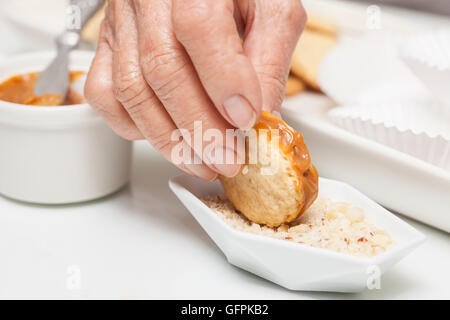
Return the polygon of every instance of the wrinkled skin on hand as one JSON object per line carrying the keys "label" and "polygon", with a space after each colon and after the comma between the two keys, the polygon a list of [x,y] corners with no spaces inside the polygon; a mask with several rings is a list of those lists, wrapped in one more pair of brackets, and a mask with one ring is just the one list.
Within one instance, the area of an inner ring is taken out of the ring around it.
{"label": "wrinkled skin on hand", "polygon": [[[292,53],[306,22],[306,15],[300,0],[131,0],[110,0],[102,26],[97,52],[89,73],[85,89],[85,95],[88,101],[118,135],[130,140],[147,139],[165,158],[172,162],[171,151],[178,142],[170,138],[174,130],[183,128],[183,143],[196,158],[197,163],[177,163],[178,168],[208,181],[216,179],[218,175],[235,176],[241,169],[240,163],[220,164],[204,155],[202,147],[195,145],[186,135],[193,135],[195,121],[201,121],[203,131],[213,128],[223,133],[230,128],[251,128],[260,115],[262,109],[270,111],[278,110],[282,101]],[[224,154],[230,153],[234,156],[235,150],[225,148],[225,141],[219,146]]]}

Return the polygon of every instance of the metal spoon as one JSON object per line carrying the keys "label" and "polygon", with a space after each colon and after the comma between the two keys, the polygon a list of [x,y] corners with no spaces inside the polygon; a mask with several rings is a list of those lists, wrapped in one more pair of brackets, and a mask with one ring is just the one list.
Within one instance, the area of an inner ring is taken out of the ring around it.
{"label": "metal spoon", "polygon": [[66,30],[55,39],[57,50],[57,54],[55,58],[39,76],[37,83],[34,90],[36,96],[40,96],[44,94],[59,94],[61,99],[65,99],[69,85],[69,71],[68,67],[69,61],[69,52],[79,44],[81,36],[81,31],[86,23],[103,4],[105,0],[71,0],[67,9],[68,14],[66,22]]}

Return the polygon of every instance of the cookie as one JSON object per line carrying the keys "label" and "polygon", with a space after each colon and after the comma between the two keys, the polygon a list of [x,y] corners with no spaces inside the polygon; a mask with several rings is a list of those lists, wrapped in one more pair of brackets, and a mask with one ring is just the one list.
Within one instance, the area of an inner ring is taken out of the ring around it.
{"label": "cookie", "polygon": [[[272,227],[291,222],[301,215],[314,201],[317,197],[318,191],[318,174],[315,168],[311,163],[308,149],[304,143],[302,134],[295,131],[279,118],[269,113],[263,111],[260,120],[255,124],[253,133],[259,138],[255,139],[248,138],[246,145],[246,166],[242,172],[233,178],[221,176],[220,178],[225,194],[235,207],[239,211],[251,221]],[[265,135],[262,130],[277,130],[279,139],[275,139],[275,132]]]}

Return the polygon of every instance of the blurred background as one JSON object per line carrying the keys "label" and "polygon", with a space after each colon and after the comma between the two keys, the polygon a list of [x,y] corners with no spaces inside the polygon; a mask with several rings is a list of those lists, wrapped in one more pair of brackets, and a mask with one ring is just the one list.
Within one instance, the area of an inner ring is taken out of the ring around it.
{"label": "blurred background", "polygon": [[430,12],[442,15],[450,15],[450,3],[446,0],[406,0],[380,0],[374,1],[360,0],[362,1],[369,2],[374,4],[378,4],[393,5],[400,7],[404,7],[418,10],[428,12]]}
{"label": "blurred background", "polygon": [[[446,15],[450,15],[450,6],[448,0],[377,0],[367,1],[363,0],[355,1],[333,0],[304,0],[303,2],[308,11],[334,21],[343,33],[348,32],[355,34],[367,31],[367,7],[375,5],[379,7],[382,13],[384,27],[390,30],[404,31],[413,29],[430,28],[444,25],[450,21]],[[2,38],[0,45],[0,54],[4,55],[13,53],[52,48],[52,37],[58,33],[64,25],[66,0],[0,0],[0,27]],[[94,17],[92,22],[84,33],[85,42],[81,47],[90,49],[94,49],[96,36],[102,16],[101,12]]]}

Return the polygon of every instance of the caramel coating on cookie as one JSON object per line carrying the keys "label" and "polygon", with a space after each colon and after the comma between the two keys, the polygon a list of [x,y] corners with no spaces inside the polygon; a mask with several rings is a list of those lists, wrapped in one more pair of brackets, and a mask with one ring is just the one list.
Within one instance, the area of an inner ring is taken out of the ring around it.
{"label": "caramel coating on cookie", "polygon": [[280,118],[273,115],[267,112],[263,111],[261,117],[254,127],[256,129],[278,129],[280,134],[280,149],[289,157],[292,162],[293,166],[297,173],[298,177],[296,188],[304,193],[305,202],[300,213],[302,213],[316,200],[318,193],[318,173],[316,169],[312,164],[309,152],[303,138],[302,134],[294,130],[289,126]]}
{"label": "caramel coating on cookie", "polygon": [[[303,136],[291,128],[281,119],[267,112],[263,112],[261,117],[254,127],[259,138],[263,129],[267,134],[267,139],[258,139],[258,143],[253,143],[249,140],[246,145],[247,159],[247,169],[233,178],[220,177],[225,193],[234,206],[251,221],[272,227],[291,222],[301,215],[316,199],[318,192],[318,175],[316,169],[312,166],[308,150],[303,140]],[[277,163],[276,170],[269,174],[263,174],[262,170],[266,166],[259,160],[255,163],[250,162],[248,155],[255,150],[266,155],[273,156]],[[272,138],[270,130],[276,130],[279,139]]]}

